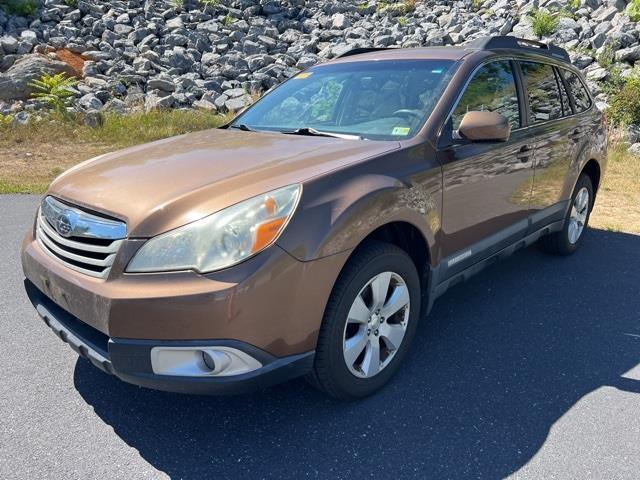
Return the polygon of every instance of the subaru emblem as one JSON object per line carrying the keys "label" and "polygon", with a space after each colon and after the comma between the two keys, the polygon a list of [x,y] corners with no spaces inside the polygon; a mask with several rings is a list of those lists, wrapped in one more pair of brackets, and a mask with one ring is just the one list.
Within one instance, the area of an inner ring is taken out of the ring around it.
{"label": "subaru emblem", "polygon": [[73,227],[70,217],[66,212],[59,214],[56,223],[56,229],[59,234],[67,238],[72,233]]}

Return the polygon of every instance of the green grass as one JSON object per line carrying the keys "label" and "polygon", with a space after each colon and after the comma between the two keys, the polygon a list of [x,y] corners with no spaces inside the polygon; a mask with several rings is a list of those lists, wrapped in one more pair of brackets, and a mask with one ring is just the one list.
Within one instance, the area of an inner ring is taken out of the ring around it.
{"label": "green grass", "polygon": [[95,142],[106,143],[118,146],[127,146],[151,141],[188,132],[218,127],[229,121],[230,117],[204,111],[190,110],[169,110],[167,111],[153,111],[146,113],[141,112],[128,115],[109,114],[105,116],[105,121],[103,125],[95,129],[85,127],[87,137]]}
{"label": "green grass", "polygon": [[607,167],[590,220],[590,227],[600,228],[612,231],[621,231],[640,234],[640,158],[632,155],[627,151],[627,145],[619,140],[620,132],[614,132],[610,141]]}

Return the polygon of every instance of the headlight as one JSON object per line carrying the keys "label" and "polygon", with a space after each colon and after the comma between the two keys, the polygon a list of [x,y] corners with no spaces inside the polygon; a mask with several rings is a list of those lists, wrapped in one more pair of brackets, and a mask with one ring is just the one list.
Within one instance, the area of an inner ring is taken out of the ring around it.
{"label": "headlight", "polygon": [[138,251],[127,267],[127,272],[153,272],[183,270],[193,270],[204,273],[230,267],[252,256],[272,244],[283,230],[296,208],[301,190],[301,185],[292,185],[249,199],[194,222],[153,238],[146,242]]}

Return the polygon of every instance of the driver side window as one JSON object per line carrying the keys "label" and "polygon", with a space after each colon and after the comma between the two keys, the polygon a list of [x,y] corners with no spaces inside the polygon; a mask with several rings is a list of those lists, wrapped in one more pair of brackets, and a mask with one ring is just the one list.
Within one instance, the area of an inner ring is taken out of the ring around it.
{"label": "driver side window", "polygon": [[478,70],[467,87],[451,118],[453,132],[457,131],[465,114],[470,111],[487,111],[496,112],[507,118],[513,130],[520,127],[520,118],[517,91],[511,63],[507,60],[488,63]]}

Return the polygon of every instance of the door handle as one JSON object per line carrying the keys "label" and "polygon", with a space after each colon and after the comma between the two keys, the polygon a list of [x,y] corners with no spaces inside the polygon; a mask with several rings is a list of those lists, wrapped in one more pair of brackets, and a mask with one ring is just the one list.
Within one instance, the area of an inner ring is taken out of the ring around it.
{"label": "door handle", "polygon": [[534,149],[528,145],[523,145],[519,150],[516,156],[520,161],[524,163],[528,161],[531,157],[533,155]]}

